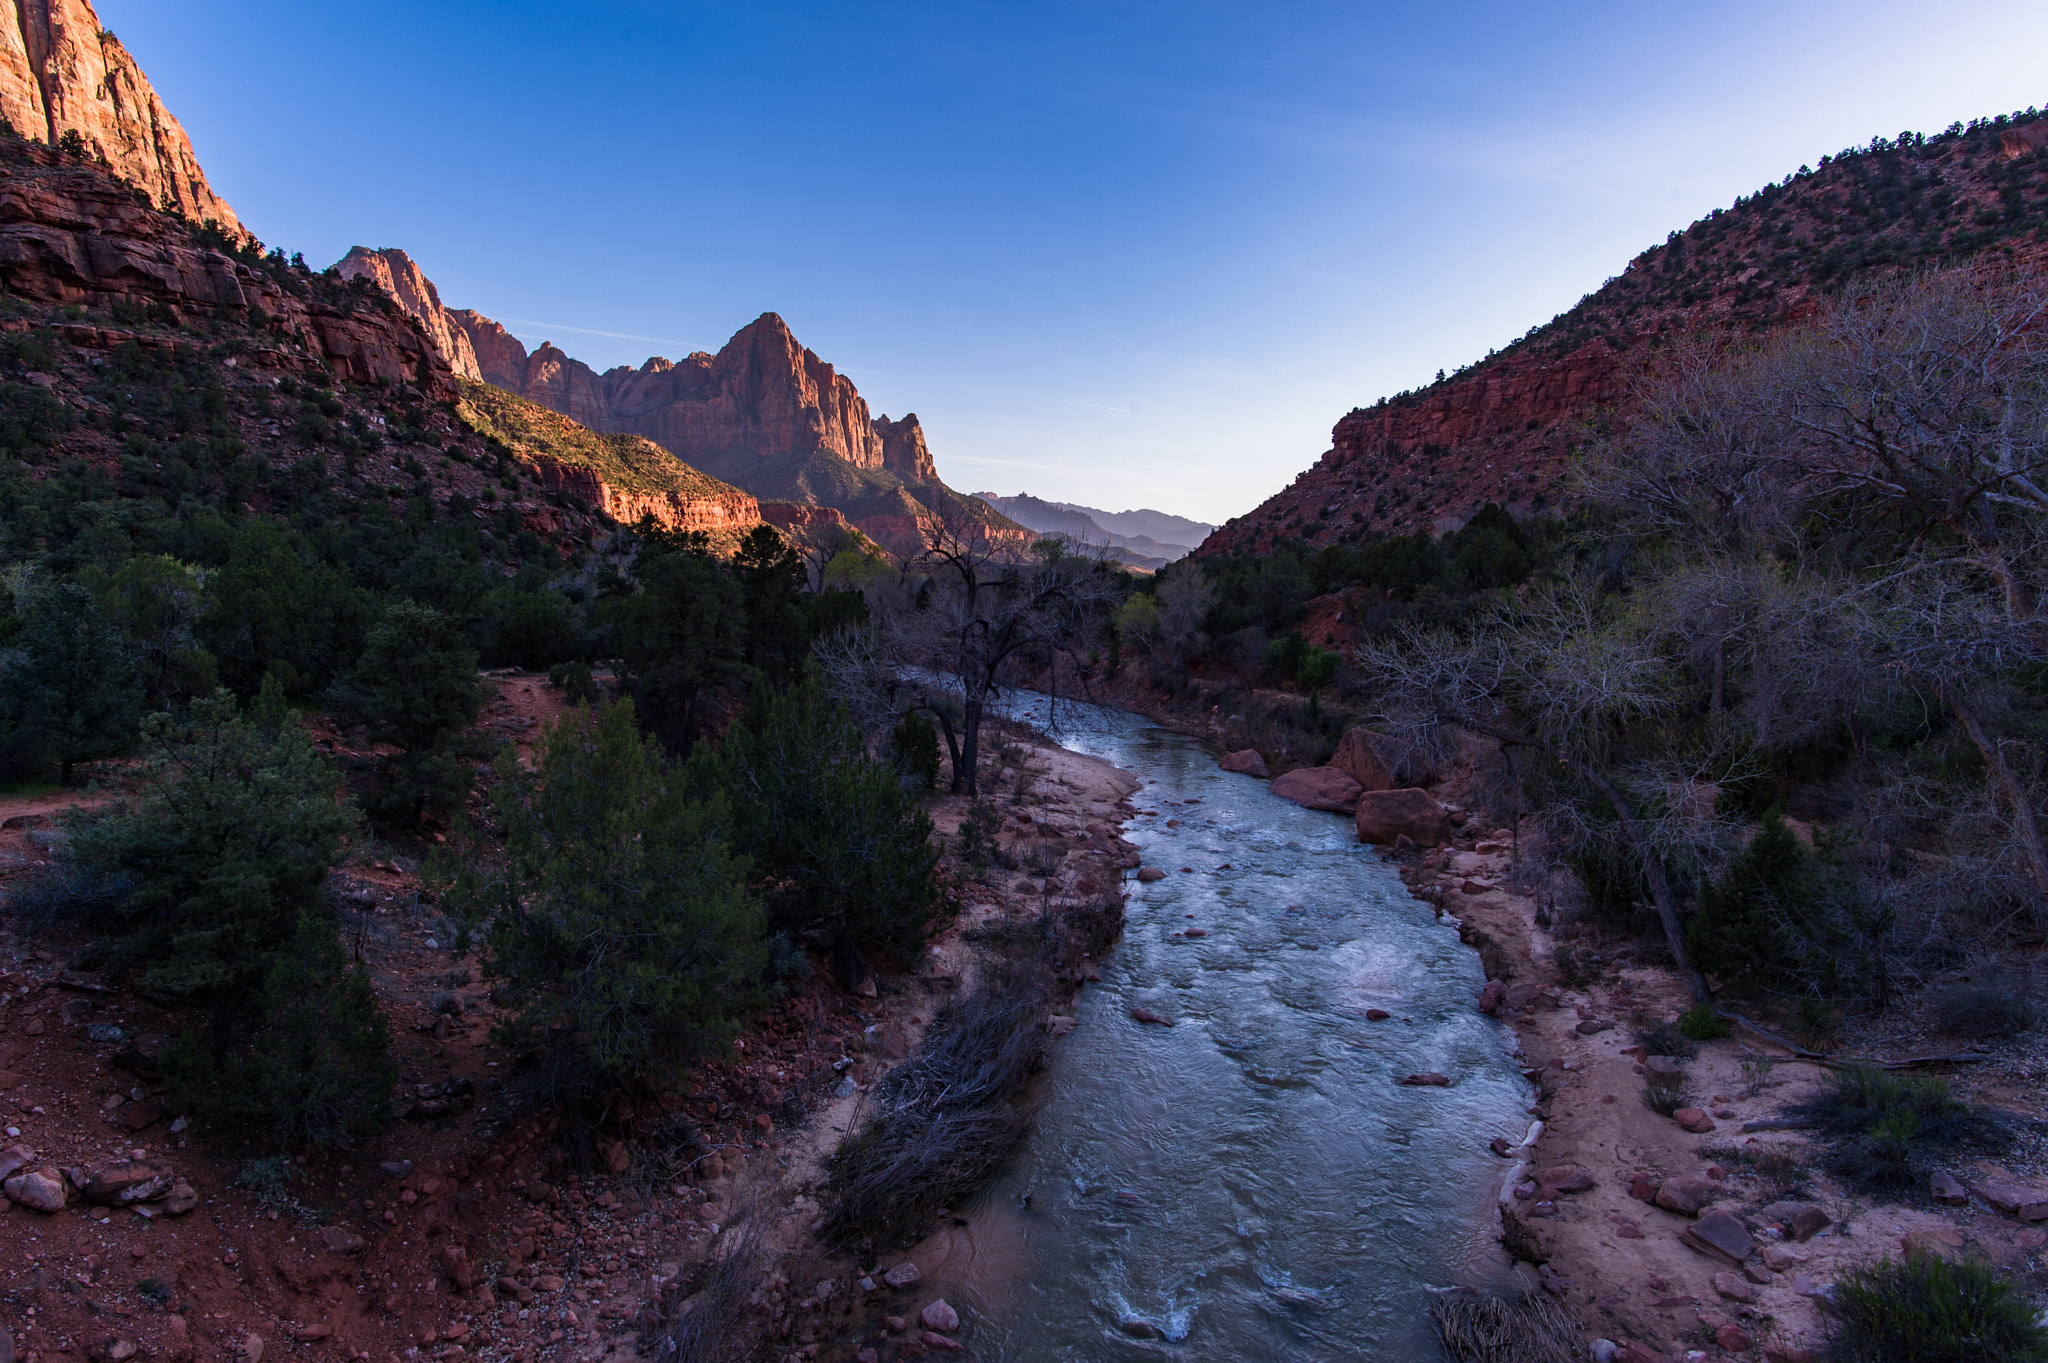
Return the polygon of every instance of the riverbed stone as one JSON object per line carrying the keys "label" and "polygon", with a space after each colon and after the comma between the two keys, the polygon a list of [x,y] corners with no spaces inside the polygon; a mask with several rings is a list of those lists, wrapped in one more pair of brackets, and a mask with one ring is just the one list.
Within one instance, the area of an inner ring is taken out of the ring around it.
{"label": "riverbed stone", "polygon": [[1728,1212],[1717,1209],[1706,1213],[1682,1231],[1680,1237],[1687,1246],[1711,1258],[1722,1260],[1737,1268],[1754,1250],[1754,1242],[1740,1221]]}
{"label": "riverbed stone", "polygon": [[1404,836],[1420,847],[1436,847],[1449,839],[1451,824],[1448,812],[1425,790],[1411,788],[1397,790],[1365,791],[1357,796],[1355,826],[1359,842],[1386,845]]}
{"label": "riverbed stone", "polygon": [[1261,754],[1255,749],[1249,748],[1226,754],[1218,764],[1223,771],[1247,774],[1263,779],[1268,778],[1268,770]]}
{"label": "riverbed stone", "polygon": [[1448,1076],[1435,1072],[1426,1072],[1407,1075],[1396,1082],[1405,1086],[1448,1087],[1452,1082]]}
{"label": "riverbed stone", "polygon": [[919,1320],[927,1329],[943,1332],[951,1332],[958,1329],[960,1321],[957,1311],[942,1297],[926,1305],[920,1313]]}
{"label": "riverbed stone", "polygon": [[1136,878],[1141,882],[1150,883],[1162,880],[1166,877],[1166,872],[1159,868],[1146,866],[1139,869],[1136,874]]}
{"label": "riverbed stone", "polygon": [[883,1281],[892,1288],[904,1288],[921,1281],[921,1272],[915,1263],[906,1261],[894,1266],[883,1274]]}
{"label": "riverbed stone", "polygon": [[1652,1199],[1656,1205],[1668,1211],[1688,1216],[1698,1216],[1702,1209],[1721,1192],[1712,1181],[1701,1178],[1674,1177],[1666,1179],[1658,1186]]}
{"label": "riverbed stone", "polygon": [[1310,809],[1349,814],[1356,812],[1361,792],[1361,785],[1348,774],[1334,767],[1296,768],[1275,779],[1270,788],[1274,795]]}

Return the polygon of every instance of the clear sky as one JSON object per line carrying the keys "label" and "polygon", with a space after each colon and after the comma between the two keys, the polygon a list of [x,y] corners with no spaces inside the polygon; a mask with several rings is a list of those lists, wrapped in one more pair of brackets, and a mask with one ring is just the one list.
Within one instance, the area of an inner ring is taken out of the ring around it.
{"label": "clear sky", "polygon": [[878,414],[919,413],[942,475],[954,486],[1222,519],[1247,510],[1315,461],[1342,413],[1478,357],[1569,306],[1673,228],[1845,145],[2048,101],[2048,5],[2012,0],[1518,4],[1153,0],[675,2],[483,0],[97,0],[187,130],[212,181],[259,237],[325,266],[356,243],[408,249],[454,306],[470,306],[600,367],[717,347],[763,310],[780,312],[802,341],[853,379]]}

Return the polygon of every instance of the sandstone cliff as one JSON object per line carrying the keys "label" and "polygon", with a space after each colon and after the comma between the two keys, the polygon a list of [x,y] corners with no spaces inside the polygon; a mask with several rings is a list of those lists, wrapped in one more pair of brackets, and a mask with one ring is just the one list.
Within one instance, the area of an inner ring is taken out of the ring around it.
{"label": "sandstone cliff", "polygon": [[2039,269],[2048,226],[2048,115],[2018,115],[1846,151],[1709,215],[1649,250],[1572,309],[1483,360],[1425,387],[1352,411],[1334,425],[1330,449],[1289,487],[1210,535],[1198,554],[1260,553],[1287,539],[1318,547],[1374,535],[1454,528],[1489,501],[1523,514],[1567,506],[1566,474],[1572,455],[1599,424],[1627,420],[1632,385],[1654,371],[1667,344],[1686,332],[1732,343],[1810,315],[1820,297],[1856,280],[1903,269],[1938,267],[1992,252]]}
{"label": "sandstone cliff", "polygon": [[55,145],[69,133],[76,133],[89,157],[103,159],[115,174],[146,192],[152,205],[170,206],[191,219],[214,221],[233,233],[242,230],[235,214],[206,181],[185,131],[162,103],[137,64],[111,31],[104,29],[89,0],[0,0],[0,114],[20,135]]}
{"label": "sandstone cliff", "polygon": [[[19,138],[0,138],[0,290],[31,300],[97,309],[145,310],[176,325],[202,323],[219,314],[256,326],[259,339],[240,362],[257,367],[328,374],[350,380],[452,392],[452,373],[416,323],[379,293],[295,269],[249,245],[232,254],[202,246],[190,224],[141,204],[133,189],[94,167],[68,160],[43,143]],[[105,348],[120,342],[120,333],[97,323],[74,322],[61,329],[74,345]]]}
{"label": "sandstone cliff", "polygon": [[[690,466],[740,487],[771,506],[832,508],[851,526],[899,553],[921,550],[928,526],[941,517],[965,517],[996,538],[1023,547],[1034,537],[976,499],[962,498],[940,480],[917,416],[875,417],[851,381],[798,342],[780,316],[767,312],[734,335],[716,354],[698,350],[675,362],[662,356],[599,373],[547,342],[531,352],[499,324],[472,310],[446,309],[433,286],[402,251],[356,248],[339,264],[344,276],[373,284],[416,318],[453,371],[495,386],[599,432],[644,436]],[[783,528],[826,526],[824,518],[799,517],[793,512],[776,512]]]}
{"label": "sandstone cliff", "polygon": [[402,310],[420,322],[432,344],[458,376],[482,382],[477,357],[466,332],[452,323],[434,286],[404,251],[393,247],[374,251],[359,246],[352,249],[337,266],[344,280],[365,279],[398,303]]}

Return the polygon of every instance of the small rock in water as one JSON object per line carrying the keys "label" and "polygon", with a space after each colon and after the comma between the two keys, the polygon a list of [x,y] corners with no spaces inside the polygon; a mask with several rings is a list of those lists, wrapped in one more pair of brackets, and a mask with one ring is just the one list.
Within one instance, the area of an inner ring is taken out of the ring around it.
{"label": "small rock in water", "polygon": [[925,1306],[920,1314],[920,1321],[927,1329],[942,1332],[956,1331],[961,1321],[956,1310],[941,1297]]}
{"label": "small rock in water", "polygon": [[1396,1081],[1403,1086],[1427,1086],[1448,1087],[1452,1081],[1442,1073],[1428,1072],[1406,1076]]}
{"label": "small rock in water", "polygon": [[1368,1008],[1365,1015],[1368,1021],[1380,1021],[1389,1019],[1392,1015],[1388,1010],[1377,1008]]}
{"label": "small rock in water", "polygon": [[914,1284],[921,1280],[921,1272],[915,1263],[906,1261],[889,1269],[883,1276],[883,1281],[892,1288],[903,1288]]}
{"label": "small rock in water", "polygon": [[1162,1026],[1172,1026],[1169,1020],[1141,1006],[1135,1006],[1130,1009],[1130,1014],[1133,1019],[1141,1023]]}

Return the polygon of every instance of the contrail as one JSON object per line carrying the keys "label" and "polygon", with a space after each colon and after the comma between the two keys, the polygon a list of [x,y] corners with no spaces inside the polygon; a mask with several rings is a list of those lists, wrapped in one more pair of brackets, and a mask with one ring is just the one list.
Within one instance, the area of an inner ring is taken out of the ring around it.
{"label": "contrail", "polygon": [[517,326],[540,328],[557,331],[615,339],[624,339],[650,342],[659,344],[686,345],[690,343],[670,338],[662,338],[609,331],[527,319],[504,318],[504,322]]}

